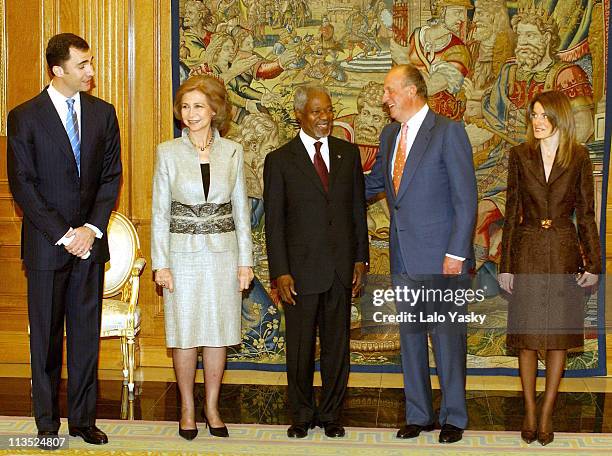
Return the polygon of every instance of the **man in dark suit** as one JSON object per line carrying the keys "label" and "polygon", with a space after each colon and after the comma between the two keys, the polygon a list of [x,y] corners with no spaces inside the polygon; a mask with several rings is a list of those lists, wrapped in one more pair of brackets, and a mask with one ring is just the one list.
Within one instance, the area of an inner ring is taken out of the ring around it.
{"label": "man in dark suit", "polygon": [[118,195],[121,172],[119,128],[113,106],[86,93],[93,85],[93,59],[86,41],[76,35],[65,33],[51,37],[46,50],[46,58],[52,82],[37,96],[12,110],[8,116],[8,179],[14,198],[23,211],[22,238],[22,253],[28,281],[28,303],[32,376],[33,407],[39,436],[56,436],[60,425],[58,394],[62,362],[62,347],[65,318],[66,324],[68,381],[68,420],[70,436],[81,436],[87,443],[102,444],[107,442],[107,436],[95,426],[97,385],[97,371],[104,271],[104,264],[110,258],[105,230]]}
{"label": "man in dark suit", "polygon": [[[366,198],[385,190],[391,216],[390,235],[390,261],[394,284],[418,290],[441,290],[462,291],[469,283],[468,271],[473,264],[472,236],[475,222],[477,199],[476,184],[470,144],[463,125],[436,114],[427,107],[427,87],[420,72],[413,65],[399,65],[390,70],[385,79],[383,100],[395,122],[385,127],[381,134],[380,147],[372,172],[366,178]],[[414,438],[423,430],[432,430],[435,419],[432,408],[427,336],[431,335],[443,398],[438,419],[442,427],[439,439],[442,444],[460,440],[468,419],[465,400],[466,348],[465,324],[400,324],[401,351],[406,400],[406,424],[398,432],[398,438]],[[435,302],[435,294],[431,292],[430,298],[416,302],[397,301],[397,311],[413,312],[418,318],[420,310],[430,316],[437,311],[462,311],[462,307],[453,303]]]}
{"label": "man in dark suit", "polygon": [[[323,426],[328,437],[342,437],[345,433],[339,417],[349,375],[349,337],[351,294],[359,291],[368,258],[368,242],[363,177],[359,151],[356,146],[330,136],[333,123],[333,109],[328,91],[323,86],[309,85],[296,89],[294,103],[295,115],[301,127],[299,134],[287,144],[267,156],[264,168],[264,195],[266,238],[270,275],[276,281],[280,296],[285,304],[287,376],[289,400],[294,424],[288,429],[288,437],[304,438],[316,422]],[[322,389],[318,408],[313,397],[313,380],[317,325],[319,330]]]}

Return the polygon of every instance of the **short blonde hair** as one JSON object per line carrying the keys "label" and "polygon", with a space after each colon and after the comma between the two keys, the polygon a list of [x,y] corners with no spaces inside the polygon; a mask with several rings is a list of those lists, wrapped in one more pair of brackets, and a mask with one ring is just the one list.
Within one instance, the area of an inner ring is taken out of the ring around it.
{"label": "short blonde hair", "polygon": [[195,75],[184,81],[176,92],[173,108],[174,115],[178,120],[182,121],[181,113],[182,99],[186,93],[194,91],[199,91],[205,96],[210,107],[215,113],[211,125],[222,133],[226,132],[228,128],[231,115],[231,106],[228,95],[223,82],[211,75]]}

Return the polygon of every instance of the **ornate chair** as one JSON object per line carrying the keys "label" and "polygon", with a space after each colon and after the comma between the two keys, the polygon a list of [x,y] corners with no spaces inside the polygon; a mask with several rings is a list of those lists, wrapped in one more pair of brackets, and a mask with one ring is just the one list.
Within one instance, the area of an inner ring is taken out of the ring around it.
{"label": "ornate chair", "polygon": [[123,366],[123,374],[131,394],[134,390],[135,346],[135,338],[140,329],[141,313],[138,304],[140,276],[146,264],[145,259],[141,256],[139,239],[136,229],[129,219],[120,213],[112,212],[107,231],[110,254],[110,261],[106,263],[103,298],[101,333],[100,337],[120,337]]}

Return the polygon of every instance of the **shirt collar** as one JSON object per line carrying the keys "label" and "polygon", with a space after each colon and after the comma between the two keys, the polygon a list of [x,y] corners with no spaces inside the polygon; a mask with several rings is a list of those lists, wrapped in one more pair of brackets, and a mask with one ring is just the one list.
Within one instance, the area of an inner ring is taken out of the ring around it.
{"label": "shirt collar", "polygon": [[429,110],[428,104],[426,104],[406,122],[408,125],[408,131],[417,132],[424,120]]}
{"label": "shirt collar", "polygon": [[315,142],[319,141],[320,142],[324,145],[328,144],[327,143],[327,137],[321,137],[323,138],[316,139],[307,134],[303,129],[300,129],[299,135],[302,142],[306,147],[310,146],[314,147]]}
{"label": "shirt collar", "polygon": [[[69,98],[65,96],[60,92],[53,86],[53,81],[51,81],[47,89],[49,96],[54,104],[66,105],[66,100]],[[80,92],[78,92],[71,98],[75,100],[75,105],[80,104]]]}

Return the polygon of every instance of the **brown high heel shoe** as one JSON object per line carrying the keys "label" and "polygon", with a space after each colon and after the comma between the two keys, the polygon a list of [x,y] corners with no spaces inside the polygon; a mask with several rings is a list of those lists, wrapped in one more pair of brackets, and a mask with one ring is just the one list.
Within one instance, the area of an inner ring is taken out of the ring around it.
{"label": "brown high heel shoe", "polygon": [[534,442],[537,438],[537,431],[535,430],[523,430],[525,429],[521,430],[521,437],[524,442],[528,444],[530,444]]}
{"label": "brown high heel shoe", "polygon": [[527,417],[526,415],[523,420],[521,432],[521,438],[525,443],[530,444],[534,442],[537,438],[537,419],[531,420],[536,423],[534,430],[530,429],[526,423]]}
{"label": "brown high heel shoe", "polygon": [[539,443],[543,446],[545,446],[553,442],[554,438],[554,432],[548,432],[538,431],[537,435],[537,439]]}

